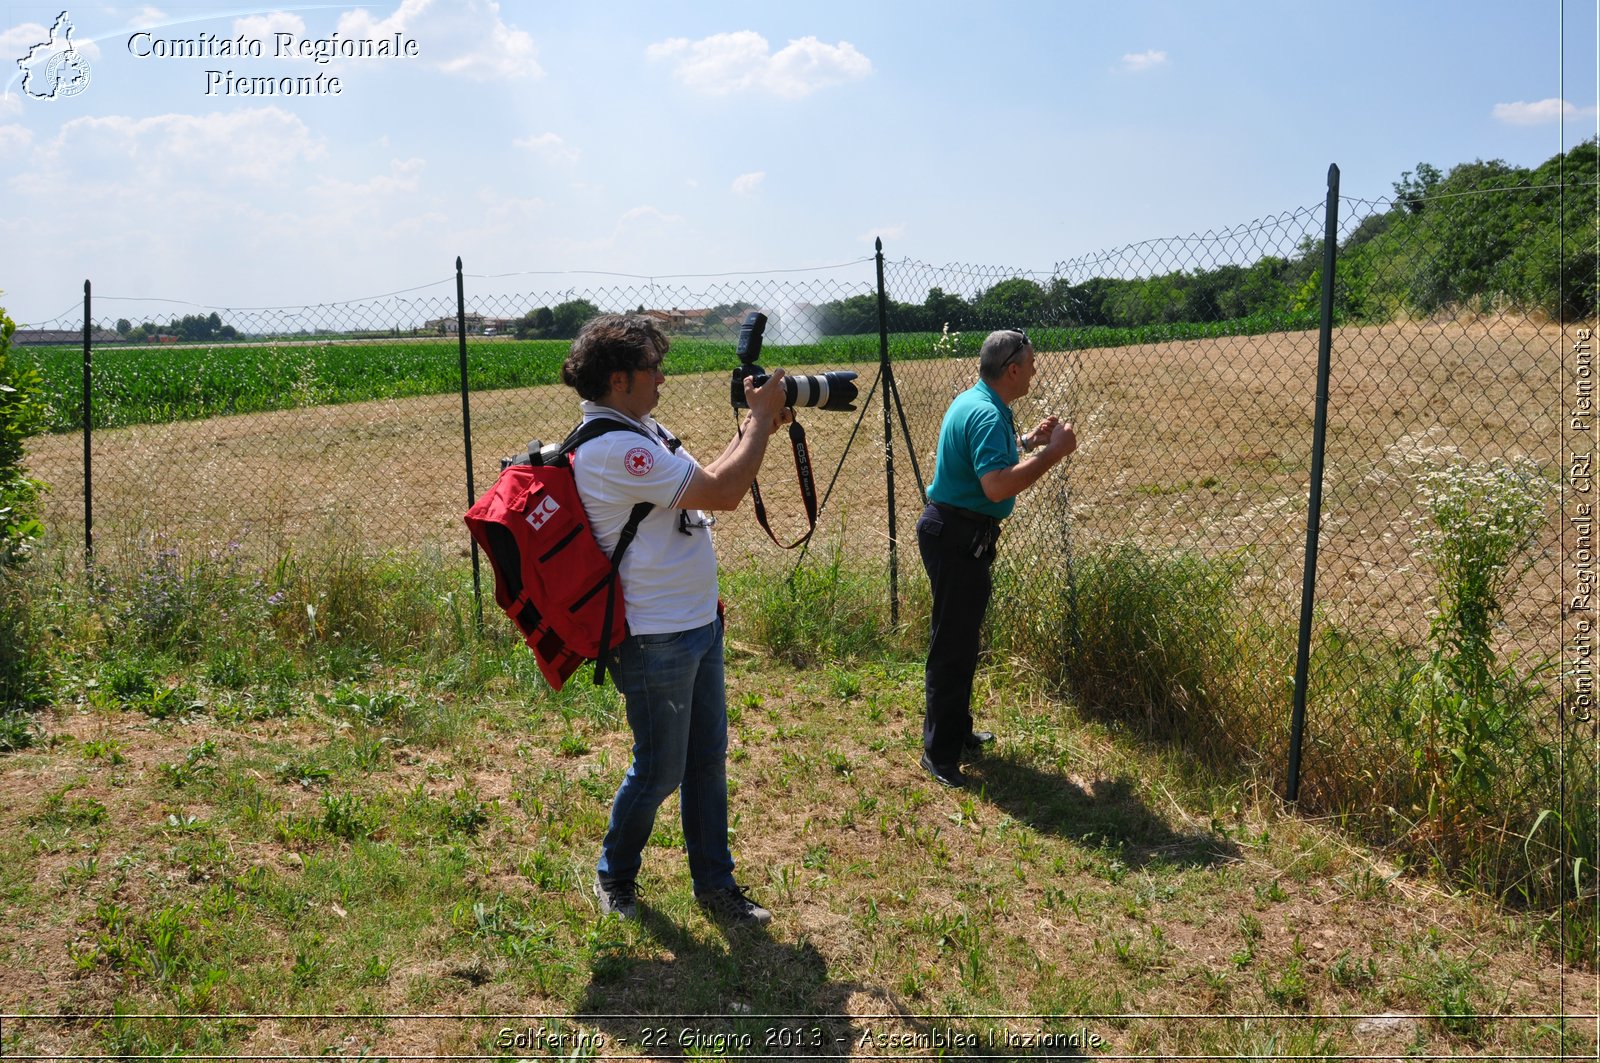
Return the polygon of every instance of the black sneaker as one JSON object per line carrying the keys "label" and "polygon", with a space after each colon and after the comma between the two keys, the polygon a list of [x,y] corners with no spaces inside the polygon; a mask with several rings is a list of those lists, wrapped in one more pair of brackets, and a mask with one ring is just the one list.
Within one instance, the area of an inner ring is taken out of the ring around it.
{"label": "black sneaker", "polygon": [[997,736],[991,731],[973,731],[964,739],[963,746],[966,753],[979,753],[987,746],[995,742]]}
{"label": "black sneaker", "polygon": [[624,920],[634,920],[638,918],[638,893],[636,883],[631,881],[608,883],[597,876],[594,885],[594,891],[600,902],[602,916],[614,914]]}
{"label": "black sneaker", "polygon": [[695,894],[697,903],[710,914],[717,919],[738,924],[763,925],[772,920],[771,912],[757,904],[744,893],[741,887],[736,884],[726,888]]}
{"label": "black sneaker", "polygon": [[934,763],[925,752],[920,759],[921,766],[936,780],[943,786],[954,789],[959,789],[965,787],[966,779],[957,765],[942,766]]}

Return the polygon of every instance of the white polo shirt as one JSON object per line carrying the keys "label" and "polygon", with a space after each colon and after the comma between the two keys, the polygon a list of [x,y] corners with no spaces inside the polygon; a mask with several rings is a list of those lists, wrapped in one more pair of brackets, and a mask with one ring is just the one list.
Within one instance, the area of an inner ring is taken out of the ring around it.
{"label": "white polo shirt", "polygon": [[640,423],[610,408],[586,400],[581,404],[584,419],[607,417],[644,427],[650,438],[631,431],[612,432],[584,444],[573,453],[574,478],[592,530],[602,550],[610,556],[635,504],[642,501],[654,504],[623,557],[620,572],[629,632],[633,634],[661,634],[698,628],[715,620],[718,588],[716,556],[703,511],[688,511],[688,535],[679,529],[683,523],[678,502],[698,464],[681,446],[675,453],[664,442],[671,437],[649,415]]}

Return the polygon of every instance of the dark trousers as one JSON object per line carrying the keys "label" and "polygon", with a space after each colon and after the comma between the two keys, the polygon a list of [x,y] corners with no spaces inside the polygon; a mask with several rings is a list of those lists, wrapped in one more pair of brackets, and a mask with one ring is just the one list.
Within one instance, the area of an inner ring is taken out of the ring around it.
{"label": "dark trousers", "polygon": [[973,724],[969,705],[980,648],[980,631],[992,590],[991,569],[998,526],[929,505],[917,523],[918,544],[932,592],[930,645],[925,672],[924,749],[930,760],[941,766],[956,765]]}

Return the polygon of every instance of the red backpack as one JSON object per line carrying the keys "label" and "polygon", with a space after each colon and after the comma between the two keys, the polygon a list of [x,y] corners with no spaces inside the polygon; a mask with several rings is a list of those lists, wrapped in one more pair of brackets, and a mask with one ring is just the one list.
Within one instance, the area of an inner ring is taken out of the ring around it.
{"label": "red backpack", "polygon": [[595,660],[595,685],[603,683],[607,655],[626,635],[626,622],[617,573],[621,558],[653,504],[646,502],[635,504],[611,557],[607,558],[595,538],[576,488],[570,461],[572,452],[584,443],[613,431],[645,432],[637,427],[606,416],[582,422],[559,447],[541,449],[537,440],[520,456],[502,462],[502,472],[490,491],[475,501],[463,518],[474,539],[489,557],[495,580],[495,600],[517,626],[535,654],[540,671],[556,691],[585,661]]}

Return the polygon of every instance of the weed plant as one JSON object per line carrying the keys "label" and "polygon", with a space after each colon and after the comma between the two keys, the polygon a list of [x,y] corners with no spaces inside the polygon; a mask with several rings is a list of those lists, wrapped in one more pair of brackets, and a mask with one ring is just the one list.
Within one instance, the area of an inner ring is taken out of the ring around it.
{"label": "weed plant", "polygon": [[1595,869],[1580,858],[1567,870],[1558,856],[1562,847],[1537,836],[1543,823],[1566,834],[1569,854],[1593,853],[1596,843],[1593,774],[1551,729],[1559,718],[1554,693],[1545,684],[1558,668],[1555,659],[1501,660],[1495,649],[1504,599],[1528,562],[1544,521],[1550,486],[1532,462],[1493,460],[1480,463],[1453,461],[1420,477],[1417,491],[1426,519],[1419,536],[1422,557],[1435,575],[1438,605],[1429,627],[1427,657],[1413,675],[1411,695],[1402,715],[1401,738],[1412,753],[1421,791],[1413,839],[1431,858],[1481,887],[1547,906],[1566,894],[1576,899],[1595,894]]}
{"label": "weed plant", "polygon": [[32,743],[31,713],[49,703],[52,697],[54,678],[50,667],[40,615],[35,598],[36,588],[30,574],[15,566],[0,565],[0,751],[22,748]]}
{"label": "weed plant", "polygon": [[1252,627],[1240,602],[1238,585],[1245,558],[1235,555],[1215,558],[1192,552],[1151,552],[1124,543],[1078,558],[1074,564],[1070,612],[1066,613],[1064,673],[1080,694],[1085,711],[1126,722],[1145,735],[1177,743],[1204,756],[1237,764],[1243,751],[1271,749],[1280,737],[1271,719],[1276,703],[1286,703],[1288,652],[1281,628]]}
{"label": "weed plant", "polygon": [[1309,755],[1312,806],[1337,811],[1371,839],[1390,843],[1447,878],[1514,903],[1552,914],[1575,956],[1593,948],[1596,927],[1591,902],[1598,888],[1594,866],[1585,856],[1599,844],[1592,751],[1562,736],[1553,659],[1501,657],[1503,605],[1532,556],[1551,488],[1532,463],[1497,460],[1476,463],[1455,459],[1417,476],[1419,556],[1433,576],[1437,603],[1423,648],[1374,633],[1343,630],[1325,621],[1319,624],[1311,696],[1317,717],[1341,726],[1314,728]]}
{"label": "weed plant", "polygon": [[814,668],[828,662],[851,662],[882,656],[895,642],[883,593],[884,575],[846,567],[839,544],[833,544],[822,563],[800,564],[787,578],[777,577],[770,570],[753,568],[733,571],[725,577],[729,597],[740,605],[728,628],[734,637],[757,643],[779,658],[799,668]]}

